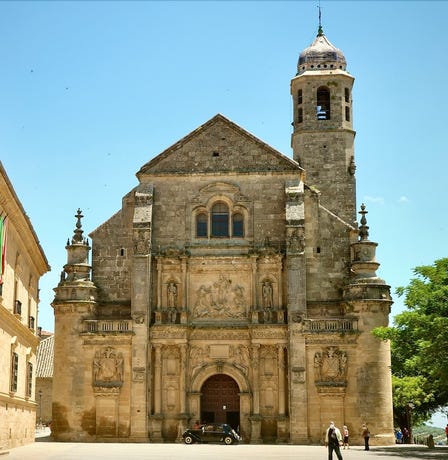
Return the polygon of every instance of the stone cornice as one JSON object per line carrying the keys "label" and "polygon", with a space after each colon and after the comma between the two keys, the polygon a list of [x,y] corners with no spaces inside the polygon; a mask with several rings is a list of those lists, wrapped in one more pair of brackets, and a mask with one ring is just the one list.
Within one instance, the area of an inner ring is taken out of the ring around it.
{"label": "stone cornice", "polygon": [[30,347],[37,348],[39,341],[38,337],[25,325],[17,319],[13,313],[12,313],[2,305],[0,305],[0,324],[2,325],[2,329],[12,336],[17,336],[19,343],[25,346]]}
{"label": "stone cornice", "polygon": [[16,396],[12,397],[11,397],[9,393],[4,393],[0,392],[0,402],[1,402],[9,404],[14,404],[18,406],[22,406],[29,409],[33,410],[37,405],[37,404],[32,398],[28,398],[24,399]]}
{"label": "stone cornice", "polygon": [[27,251],[36,268],[37,272],[41,276],[45,273],[50,270],[49,264],[28,216],[27,215],[11,183],[1,162],[0,163],[0,207],[8,216],[17,233],[17,238],[23,241],[21,247]]}

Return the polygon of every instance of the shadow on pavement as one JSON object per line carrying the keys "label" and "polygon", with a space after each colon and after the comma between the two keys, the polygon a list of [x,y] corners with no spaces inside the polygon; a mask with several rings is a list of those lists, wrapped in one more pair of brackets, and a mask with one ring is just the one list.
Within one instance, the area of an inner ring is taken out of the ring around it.
{"label": "shadow on pavement", "polygon": [[448,446],[438,446],[433,449],[429,449],[425,446],[415,445],[408,445],[410,446],[380,447],[375,447],[374,449],[375,453],[385,455],[389,457],[400,459],[448,459]]}

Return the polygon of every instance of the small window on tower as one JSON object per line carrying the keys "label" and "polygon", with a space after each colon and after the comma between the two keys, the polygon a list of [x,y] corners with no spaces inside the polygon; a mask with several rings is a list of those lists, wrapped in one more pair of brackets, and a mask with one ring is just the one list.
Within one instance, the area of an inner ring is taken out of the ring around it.
{"label": "small window on tower", "polygon": [[298,110],[298,123],[302,123],[303,121],[303,110],[304,109],[300,108]]}
{"label": "small window on tower", "polygon": [[345,117],[346,121],[350,121],[350,107],[346,106],[345,109]]}
{"label": "small window on tower", "polygon": [[299,89],[298,91],[297,100],[297,104],[300,105],[302,104],[303,100],[303,96],[302,89]]}
{"label": "small window on tower", "polygon": [[345,88],[345,102],[349,102],[350,100],[350,95],[349,88]]}

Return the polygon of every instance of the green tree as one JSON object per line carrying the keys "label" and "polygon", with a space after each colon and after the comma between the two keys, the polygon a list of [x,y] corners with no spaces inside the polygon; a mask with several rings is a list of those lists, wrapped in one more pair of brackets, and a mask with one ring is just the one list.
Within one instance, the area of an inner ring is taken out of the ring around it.
{"label": "green tree", "polygon": [[378,328],[374,332],[378,337],[391,340],[394,410],[396,422],[402,427],[408,424],[410,402],[414,407],[411,412],[414,424],[428,419],[432,413],[439,408],[448,405],[448,257],[434,261],[433,265],[416,267],[413,271],[414,276],[406,287],[397,287],[396,294],[404,297],[405,311],[395,316],[393,326]]}

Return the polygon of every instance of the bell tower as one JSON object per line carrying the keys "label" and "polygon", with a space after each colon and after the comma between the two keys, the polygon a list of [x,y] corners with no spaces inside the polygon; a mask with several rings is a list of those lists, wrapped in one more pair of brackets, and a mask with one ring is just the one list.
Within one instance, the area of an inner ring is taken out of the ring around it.
{"label": "bell tower", "polygon": [[291,141],[294,159],[305,169],[307,185],[314,187],[321,192],[321,204],[347,222],[353,222],[356,218],[354,139],[352,108],[352,90],[354,79],[346,70],[346,61],[342,52],[329,42],[320,24],[317,35],[311,45],[300,53],[296,75],[291,82],[291,93],[293,101],[293,132]]}

